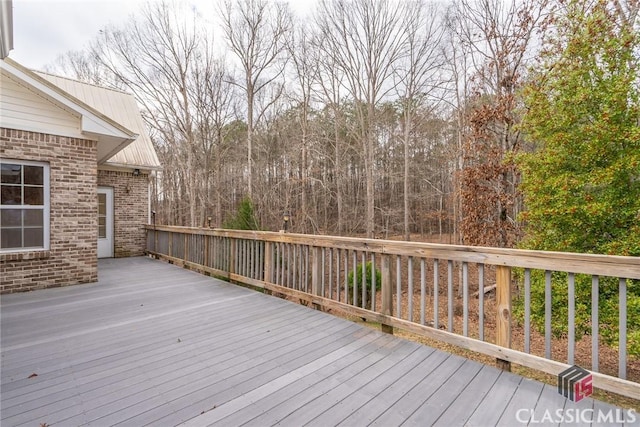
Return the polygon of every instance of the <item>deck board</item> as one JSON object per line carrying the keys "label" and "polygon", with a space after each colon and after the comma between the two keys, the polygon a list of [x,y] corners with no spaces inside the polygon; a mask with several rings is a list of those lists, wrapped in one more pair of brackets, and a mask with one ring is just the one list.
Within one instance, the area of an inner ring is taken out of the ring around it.
{"label": "deck board", "polygon": [[[433,425],[442,415],[448,408],[451,401],[453,401],[468,388],[470,383],[479,375],[483,368],[477,364],[466,361],[439,389],[424,389],[421,394],[428,397],[407,419],[403,425],[412,425],[416,426],[427,425]],[[468,405],[472,402],[468,400]]]}
{"label": "deck board", "polygon": [[[393,368],[399,371],[393,379],[392,383],[378,389],[376,395],[371,397],[369,400],[339,423],[344,426],[355,425],[363,421],[368,425],[378,418],[382,414],[393,404],[402,398],[408,389],[412,388],[421,381],[424,374],[438,368],[447,359],[449,355],[443,352],[435,352],[416,351],[411,355]],[[385,405],[380,405],[380,401],[383,400],[388,403]]]}
{"label": "deck board", "polygon": [[621,411],[610,405],[588,399],[574,405],[558,394],[555,388],[387,334],[278,298],[272,297],[149,258],[100,260],[98,283],[9,295],[1,297],[1,425],[38,425],[42,423],[52,426],[236,425],[347,426],[374,425],[515,425],[515,412],[526,407],[536,418],[548,410],[577,408]]}
{"label": "deck board", "polygon": [[509,425],[510,421],[517,419],[518,411],[539,400],[541,392],[543,389],[543,384],[537,381],[531,380],[526,378],[522,378],[517,388],[512,395],[508,405],[504,409],[498,422],[499,425]]}
{"label": "deck board", "polygon": [[322,395],[284,417],[280,422],[287,425],[319,425],[334,425],[346,416],[344,407],[351,407],[364,393],[366,396],[366,387],[371,381],[384,375],[397,363],[406,357],[411,348],[405,347],[398,351],[391,352],[387,357],[371,363],[355,375],[341,381]]}
{"label": "deck board", "polygon": [[251,410],[238,410],[220,419],[231,425],[242,425],[247,423],[257,425],[267,425],[272,424],[290,413],[297,407],[327,392],[338,385],[361,372],[364,368],[381,359],[402,344],[392,338],[383,336],[377,338],[370,343],[303,377],[275,391],[269,395],[253,401],[251,405]]}
{"label": "deck board", "polygon": [[[407,390],[405,394],[379,417],[373,421],[372,425],[376,426],[399,425],[409,418],[423,403],[425,399],[442,387],[466,362],[463,358],[451,355],[448,355],[444,362],[435,369],[426,374],[422,374],[421,381],[412,388]],[[448,391],[445,386],[443,393],[447,393],[446,400],[450,399]],[[480,364],[470,363],[480,369]]]}
{"label": "deck board", "polygon": [[471,414],[469,413],[468,408],[476,408],[484,398],[493,384],[496,382],[503,372],[491,366],[483,366],[482,368],[468,384],[449,404],[433,424],[437,426],[447,427],[453,425],[466,425],[467,421]]}

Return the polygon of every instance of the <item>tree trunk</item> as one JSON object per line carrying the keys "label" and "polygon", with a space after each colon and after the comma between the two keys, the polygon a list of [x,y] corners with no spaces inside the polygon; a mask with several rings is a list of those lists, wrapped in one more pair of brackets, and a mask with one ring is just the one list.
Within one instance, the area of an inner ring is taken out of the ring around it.
{"label": "tree trunk", "polygon": [[403,190],[404,213],[404,241],[410,241],[409,216],[410,209],[409,200],[409,187],[410,173],[409,166],[410,168],[409,143],[412,117],[410,111],[405,111],[404,136],[404,171],[403,184],[404,192]]}

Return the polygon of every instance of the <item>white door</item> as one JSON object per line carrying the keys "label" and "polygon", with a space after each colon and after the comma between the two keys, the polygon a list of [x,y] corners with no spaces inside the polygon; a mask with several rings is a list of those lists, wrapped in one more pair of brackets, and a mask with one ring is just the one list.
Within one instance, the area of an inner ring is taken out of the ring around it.
{"label": "white door", "polygon": [[114,237],[113,214],[114,210],[113,201],[113,188],[105,187],[98,187],[98,258],[109,258],[114,256]]}

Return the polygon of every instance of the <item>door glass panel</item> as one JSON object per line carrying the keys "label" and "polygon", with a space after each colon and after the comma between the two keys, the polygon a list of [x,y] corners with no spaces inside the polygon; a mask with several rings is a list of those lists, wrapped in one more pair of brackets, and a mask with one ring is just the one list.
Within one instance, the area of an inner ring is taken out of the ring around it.
{"label": "door glass panel", "polygon": [[106,216],[106,194],[102,193],[98,194],[98,214],[101,216]]}
{"label": "door glass panel", "polygon": [[102,193],[98,193],[98,237],[103,239],[107,237],[106,222],[106,216],[107,210],[106,206],[107,198],[106,194]]}

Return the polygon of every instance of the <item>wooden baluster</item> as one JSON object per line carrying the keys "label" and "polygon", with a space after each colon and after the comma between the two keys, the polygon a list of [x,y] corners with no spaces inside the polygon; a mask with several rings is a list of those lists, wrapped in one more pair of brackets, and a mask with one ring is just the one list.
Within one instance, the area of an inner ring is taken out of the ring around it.
{"label": "wooden baluster", "polygon": [[[391,262],[390,255],[384,254],[381,257],[381,305],[380,312],[381,314],[391,316],[392,314],[392,300],[393,298],[392,293],[391,266]],[[393,334],[393,327],[385,324],[381,324],[381,330],[385,333]]]}
{"label": "wooden baluster", "polygon": [[[320,247],[314,247],[311,249],[312,255],[312,273],[311,271],[312,279],[311,277],[312,285],[312,294],[315,296],[321,296],[321,280],[322,270],[321,257],[322,255]],[[318,310],[321,310],[321,304],[314,303],[313,307]]]}
{"label": "wooden baluster", "polygon": [[[508,266],[496,266],[496,294],[497,316],[496,344],[503,347],[511,348],[511,268]],[[511,362],[500,359],[496,359],[496,363],[499,368],[507,371],[511,371]]]}

